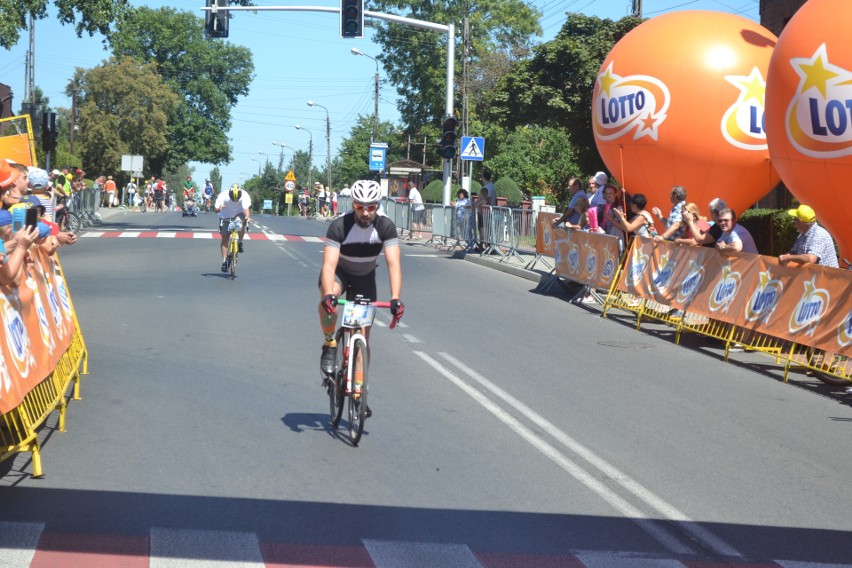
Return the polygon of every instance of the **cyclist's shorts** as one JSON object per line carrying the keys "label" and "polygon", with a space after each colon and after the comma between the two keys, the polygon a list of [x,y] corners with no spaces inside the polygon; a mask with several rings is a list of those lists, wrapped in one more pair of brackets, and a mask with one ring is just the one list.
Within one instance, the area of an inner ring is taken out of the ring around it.
{"label": "cyclist's shorts", "polygon": [[[360,276],[352,276],[338,269],[335,274],[335,279],[341,288],[341,296],[345,293],[347,300],[353,300],[355,296],[360,295],[369,300],[376,301],[377,295],[376,274],[375,270],[366,275]],[[318,286],[322,285],[318,278]]]}
{"label": "cyclist's shorts", "polygon": [[[230,232],[228,228],[230,220],[230,218],[219,218],[219,231],[221,236],[226,237],[230,236]],[[243,227],[245,227],[245,214],[246,213],[242,212],[235,216],[239,218],[243,221]]]}

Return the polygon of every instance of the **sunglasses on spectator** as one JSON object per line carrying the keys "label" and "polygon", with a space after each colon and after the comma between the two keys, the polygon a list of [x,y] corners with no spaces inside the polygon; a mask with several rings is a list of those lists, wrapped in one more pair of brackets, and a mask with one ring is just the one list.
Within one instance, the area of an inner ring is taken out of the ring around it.
{"label": "sunglasses on spectator", "polygon": [[353,203],[353,207],[355,210],[360,212],[365,210],[371,213],[379,209],[377,204],[366,205],[357,203]]}

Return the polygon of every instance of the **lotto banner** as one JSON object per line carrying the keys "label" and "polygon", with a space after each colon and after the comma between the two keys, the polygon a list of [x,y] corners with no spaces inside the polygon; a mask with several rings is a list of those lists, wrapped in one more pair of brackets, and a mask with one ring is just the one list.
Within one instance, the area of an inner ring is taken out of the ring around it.
{"label": "lotto banner", "polygon": [[536,223],[536,253],[540,255],[555,257],[554,233],[555,229],[552,228],[552,224],[560,215],[553,213],[538,213]]}
{"label": "lotto banner", "polygon": [[550,228],[553,234],[553,243],[556,274],[567,279],[598,289],[608,289],[612,283],[618,267],[619,259],[618,238],[609,235],[584,232],[586,231],[557,229]]}
{"label": "lotto banner", "polygon": [[25,266],[25,274],[18,288],[0,287],[0,315],[3,325],[2,333],[4,337],[0,342],[0,414],[5,414],[19,405],[27,393],[53,372],[62,354],[69,348],[75,329],[71,304],[66,284],[54,259],[34,247],[31,252],[34,262]]}
{"label": "lotto banner", "polygon": [[818,265],[780,265],[776,258],[744,253],[723,253],[713,248],[680,246],[665,242],[657,242],[644,238],[636,238],[627,256],[618,289],[646,299],[773,336],[852,357],[852,299],[848,294],[852,281],[852,272]]}

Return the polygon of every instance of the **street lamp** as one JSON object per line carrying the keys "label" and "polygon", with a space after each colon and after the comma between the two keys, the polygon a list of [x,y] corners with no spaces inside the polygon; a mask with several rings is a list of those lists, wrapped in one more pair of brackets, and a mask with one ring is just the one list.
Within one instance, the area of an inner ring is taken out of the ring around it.
{"label": "street lamp", "polygon": [[376,66],[374,96],[374,116],[373,137],[372,141],[376,141],[375,139],[378,134],[379,114],[378,108],[379,102],[379,65],[377,59],[363,52],[357,48],[352,47],[350,51],[355,55],[359,55],[367,57],[373,60]]}
{"label": "street lamp", "polygon": [[292,151],[295,157],[295,150],[291,147],[286,144],[273,141],[272,144],[281,147],[279,162],[278,169],[279,171],[283,171],[284,148],[288,148]]}
{"label": "street lamp", "polygon": [[306,131],[309,135],[309,156],[308,179],[308,187],[311,188],[312,186],[312,133],[308,130],[298,124],[294,127],[298,130],[302,130]]}
{"label": "street lamp", "polygon": [[331,166],[330,143],[330,120],[328,110],[326,107],[311,100],[307,100],[307,106],[316,106],[324,109],[326,113],[326,129],[327,151],[327,189],[330,190],[331,186]]}
{"label": "street lamp", "polygon": [[258,154],[266,157],[266,164],[268,167],[269,161],[269,155],[262,151],[258,151]]}
{"label": "street lamp", "polygon": [[254,161],[258,163],[258,174],[256,175],[260,176],[261,174],[261,161],[256,158],[252,157],[250,161]]}

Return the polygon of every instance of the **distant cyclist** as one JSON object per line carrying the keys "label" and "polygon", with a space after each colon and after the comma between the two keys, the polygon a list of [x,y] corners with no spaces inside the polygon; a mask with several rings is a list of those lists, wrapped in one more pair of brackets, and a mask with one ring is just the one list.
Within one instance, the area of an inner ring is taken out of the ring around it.
{"label": "distant cyclist", "polygon": [[[334,337],[337,320],[337,297],[345,293],[349,299],[359,294],[372,301],[377,301],[376,269],[378,256],[384,252],[389,274],[391,313],[398,318],[403,315],[404,306],[400,299],[402,280],[399,243],[395,223],[378,210],[381,193],[379,184],[370,180],[358,180],[351,187],[352,210],[332,221],[329,227],[319,282],[319,288],[321,300],[319,308],[320,321],[325,340],[322,349],[321,368],[324,373],[331,374],[334,368],[337,346]],[[355,382],[358,383],[358,370],[355,369]],[[365,334],[369,334],[369,328],[365,328]]]}
{"label": "distant cyclist", "polygon": [[223,191],[217,196],[214,207],[218,214],[219,230],[221,237],[220,247],[223,260],[221,268],[221,272],[227,272],[228,268],[227,256],[228,252],[228,242],[230,234],[228,227],[228,220],[235,217],[244,220],[239,235],[239,242],[238,249],[240,253],[244,252],[243,239],[247,224],[251,222],[251,215],[250,211],[251,201],[249,194],[242,190],[235,182],[229,190]]}
{"label": "distant cyclist", "polygon": [[203,197],[205,205],[205,211],[208,212],[212,207],[212,202],[214,189],[210,179],[206,179],[203,191]]}

